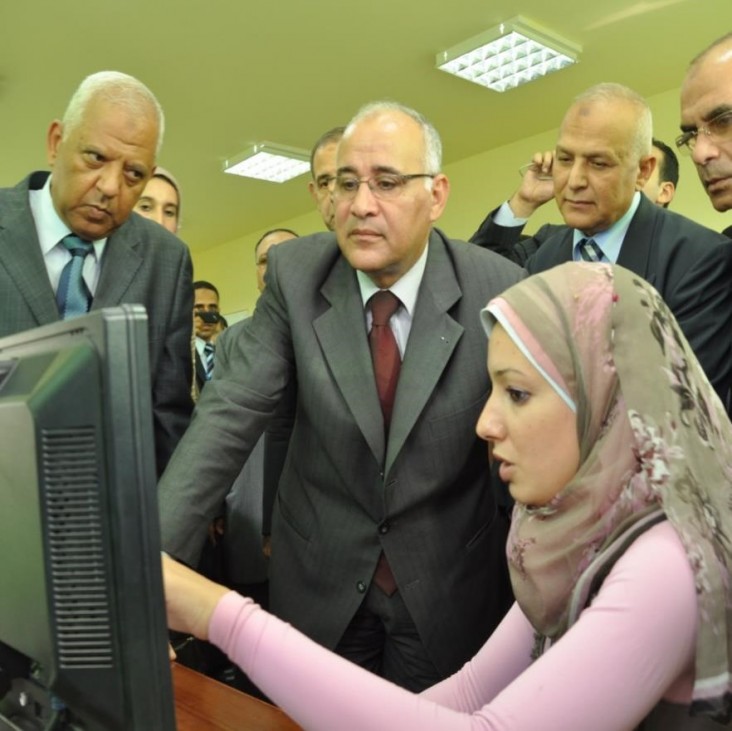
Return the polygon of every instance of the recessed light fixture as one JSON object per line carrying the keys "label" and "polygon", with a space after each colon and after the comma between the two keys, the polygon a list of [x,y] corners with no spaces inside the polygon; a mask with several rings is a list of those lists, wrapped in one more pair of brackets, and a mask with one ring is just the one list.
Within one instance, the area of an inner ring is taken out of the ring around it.
{"label": "recessed light fixture", "polygon": [[436,65],[438,69],[499,92],[505,91],[576,63],[581,47],[519,16],[438,54],[436,58]]}
{"label": "recessed light fixture", "polygon": [[243,153],[224,163],[224,172],[237,175],[273,182],[281,183],[308,172],[309,168],[309,151],[300,149],[266,142],[261,142],[253,145]]}

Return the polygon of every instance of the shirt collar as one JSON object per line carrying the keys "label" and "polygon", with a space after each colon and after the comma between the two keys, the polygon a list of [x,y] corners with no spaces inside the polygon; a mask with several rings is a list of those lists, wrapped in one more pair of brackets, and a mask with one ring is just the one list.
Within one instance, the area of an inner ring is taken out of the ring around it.
{"label": "shirt collar", "polygon": [[[51,195],[51,187],[52,175],[49,175],[42,189],[30,192],[30,204],[42,252],[44,256],[52,249],[66,236],[72,233],[70,229],[57,213]],[[98,261],[101,257],[107,238],[94,241],[94,255]]]}
{"label": "shirt collar", "polygon": [[205,340],[195,335],[195,346],[199,356],[203,356],[205,346],[208,341]]}
{"label": "shirt collar", "polygon": [[[429,243],[427,243],[421,255],[412,267],[396,282],[389,289],[399,299],[411,318],[413,314],[420,286],[426,265]],[[362,271],[357,270],[356,274],[364,307],[372,295],[379,291],[379,287]]]}
{"label": "shirt collar", "polygon": [[[613,263],[617,262],[623,242],[631,221],[640,203],[642,192],[636,191],[629,207],[625,214],[606,230],[598,233],[591,237],[601,249],[605,258]],[[579,259],[577,248],[579,242],[587,237],[581,230],[573,229],[573,258]]]}

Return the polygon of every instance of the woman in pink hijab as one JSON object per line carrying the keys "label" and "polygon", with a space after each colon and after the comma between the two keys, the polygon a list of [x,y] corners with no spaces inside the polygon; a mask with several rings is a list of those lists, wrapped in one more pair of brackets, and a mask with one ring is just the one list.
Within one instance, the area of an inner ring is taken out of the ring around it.
{"label": "woman in pink hijab", "polygon": [[669,310],[652,287],[621,267],[599,264],[569,263],[521,281],[489,304],[481,315],[490,339],[488,365],[494,388],[477,425],[478,434],[489,442],[502,477],[516,501],[507,552],[517,602],[477,655],[454,675],[418,696],[394,686],[324,649],[248,600],[202,579],[166,557],[163,564],[170,626],[206,637],[225,650],[269,697],[306,729],[317,731],[632,731],[720,729],[729,722],[731,697],[730,556],[732,533],[732,426]]}

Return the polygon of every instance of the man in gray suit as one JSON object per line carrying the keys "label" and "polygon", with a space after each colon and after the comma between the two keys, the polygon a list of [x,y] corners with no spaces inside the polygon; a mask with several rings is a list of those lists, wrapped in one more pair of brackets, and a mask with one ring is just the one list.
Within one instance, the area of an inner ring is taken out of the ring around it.
{"label": "man in gray suit", "polygon": [[[486,369],[486,341],[477,315],[484,303],[524,276],[521,269],[496,254],[450,239],[432,227],[447,203],[450,182],[441,171],[441,144],[436,130],[417,112],[387,101],[364,107],[349,124],[338,150],[338,173],[334,188],[335,233],[320,233],[278,245],[269,252],[266,286],[248,326],[240,331],[226,376],[210,382],[159,486],[164,549],[194,565],[210,518],[265,427],[287,385],[298,379],[295,421],[273,515],[269,608],[322,644],[405,687],[419,690],[456,671],[490,635],[512,601],[505,565],[506,518],[496,510],[485,446],[475,435],[475,423],[491,388]],[[390,290],[401,304],[388,323],[402,358],[389,426],[377,390],[368,334],[372,323],[370,297],[381,290]]]}
{"label": "man in gray suit", "polygon": [[159,225],[130,212],[155,168],[155,157],[163,136],[163,114],[153,94],[135,78],[115,72],[101,72],[85,79],[74,94],[62,120],[53,121],[48,132],[47,155],[53,173],[34,172],[14,188],[0,191],[0,337],[60,320],[57,287],[72,255],[63,242],[72,233],[90,248],[83,260],[83,283],[95,309],[127,303],[142,304],[147,308],[157,464],[160,473],[188,424],[191,408],[191,261],[186,245]]}

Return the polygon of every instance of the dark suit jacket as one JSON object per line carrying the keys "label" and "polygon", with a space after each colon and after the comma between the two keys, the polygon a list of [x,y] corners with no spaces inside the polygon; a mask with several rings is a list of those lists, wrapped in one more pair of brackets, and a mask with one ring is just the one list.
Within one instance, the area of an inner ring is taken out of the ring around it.
{"label": "dark suit jacket", "polygon": [[364,598],[382,549],[387,556],[403,598],[434,663],[445,675],[455,670],[478,650],[512,602],[505,566],[505,521],[498,516],[487,470],[487,446],[476,437],[475,424],[491,388],[486,371],[486,339],[478,315],[488,300],[524,276],[519,268],[496,255],[433,232],[403,364],[387,443],[375,385],[362,302],[354,270],[341,255],[333,233],[320,233],[270,249],[266,286],[248,327],[241,329],[228,378],[213,379],[204,391],[189,429],[159,485],[164,549],[194,564],[207,522],[263,430],[285,388],[296,373],[298,382],[295,423],[273,515],[270,593],[271,609],[328,648],[335,646]]}
{"label": "dark suit jacket", "polygon": [[[677,319],[681,328],[715,389],[724,401],[732,383],[732,243],[724,236],[685,217],[656,205],[643,195],[625,236],[617,263],[634,272],[653,285],[659,292]],[[536,248],[536,252],[524,264],[530,273],[542,271],[572,259],[573,229],[567,226],[554,226],[543,239],[534,236],[527,244]],[[496,235],[520,235],[515,228],[492,233],[485,224],[484,234],[494,240]]]}
{"label": "dark suit jacket", "polygon": [[194,346],[195,376],[195,381],[198,392],[200,394],[207,382],[206,375],[206,370],[197,348]]}
{"label": "dark suit jacket", "polygon": [[493,218],[499,209],[494,209],[484,220],[478,229],[468,241],[490,250],[524,267],[528,259],[536,252],[543,241],[563,227],[552,224],[545,224],[532,236],[523,235],[523,226],[513,227],[507,227],[496,224]]}
{"label": "dark suit jacket", "polygon": [[[149,326],[149,343],[157,464],[160,473],[163,469],[188,424],[192,407],[190,392],[191,377],[192,267],[187,247],[161,226],[133,213],[128,220],[110,236],[106,244],[92,309],[134,303],[143,304],[147,310]],[[49,173],[42,172],[31,175],[14,188],[0,189],[0,337],[57,321],[59,316],[53,290],[50,284],[29,204],[29,190],[42,188]]]}

